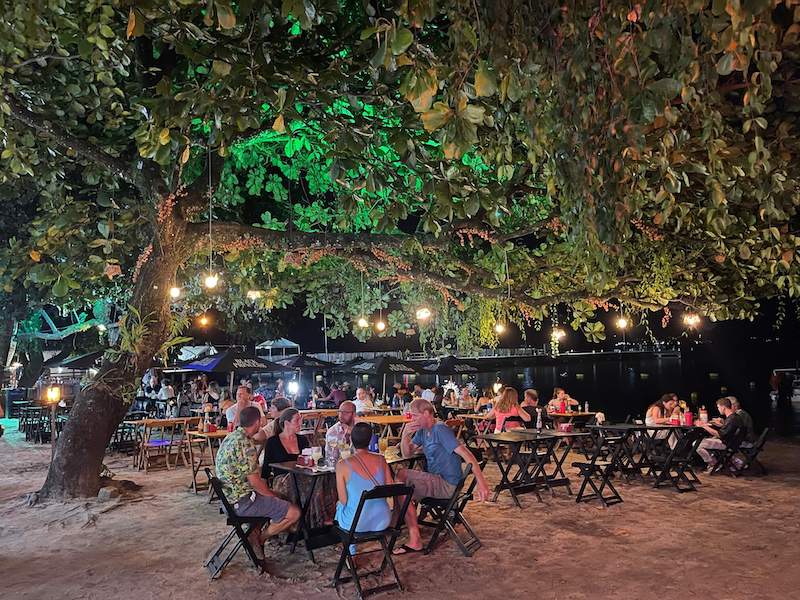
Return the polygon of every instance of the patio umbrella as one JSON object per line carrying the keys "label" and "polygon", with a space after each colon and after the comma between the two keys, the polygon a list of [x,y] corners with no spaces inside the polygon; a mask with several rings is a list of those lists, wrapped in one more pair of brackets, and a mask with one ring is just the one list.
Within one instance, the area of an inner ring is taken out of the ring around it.
{"label": "patio umbrella", "polygon": [[397,358],[385,356],[381,356],[371,359],[366,359],[351,365],[348,370],[357,374],[383,375],[383,389],[382,393],[385,395],[387,374],[408,374],[423,373],[422,368],[415,365],[409,361],[405,361]]}
{"label": "patio umbrella", "polygon": [[234,373],[284,372],[291,370],[285,366],[266,360],[254,355],[232,350],[227,350],[220,353],[191,361],[180,365],[180,370],[195,371],[210,373],[230,373],[230,389],[233,394]]}
{"label": "patio umbrella", "polygon": [[306,370],[330,370],[338,366],[333,363],[303,354],[293,356],[276,360],[275,362],[291,369]]}
{"label": "patio umbrella", "polygon": [[482,366],[479,362],[456,357],[452,355],[448,355],[440,358],[434,362],[427,364],[424,368],[426,372],[443,375],[478,373],[482,371]]}

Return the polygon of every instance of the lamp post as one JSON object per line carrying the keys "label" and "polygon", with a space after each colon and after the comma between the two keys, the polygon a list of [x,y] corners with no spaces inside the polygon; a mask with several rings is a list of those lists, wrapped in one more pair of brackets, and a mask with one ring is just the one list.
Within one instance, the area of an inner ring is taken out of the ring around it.
{"label": "lamp post", "polygon": [[46,399],[51,409],[50,415],[51,427],[51,457],[54,456],[56,440],[56,410],[61,398],[61,390],[59,386],[54,385],[47,388],[46,393]]}

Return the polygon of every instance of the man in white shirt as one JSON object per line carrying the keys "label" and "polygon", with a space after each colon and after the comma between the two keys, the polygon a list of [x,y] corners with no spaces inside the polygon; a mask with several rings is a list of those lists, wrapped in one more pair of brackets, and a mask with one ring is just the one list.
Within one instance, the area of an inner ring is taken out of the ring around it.
{"label": "man in white shirt", "polygon": [[344,401],[339,405],[338,412],[338,422],[328,429],[326,435],[326,444],[332,444],[336,446],[343,444],[350,445],[350,437],[355,420],[356,410],[355,404],[350,401]]}
{"label": "man in white shirt", "polygon": [[356,391],[356,399],[354,403],[355,404],[356,414],[360,415],[365,413],[374,408],[373,404],[365,388],[359,387]]}
{"label": "man in white shirt", "polygon": [[238,416],[240,411],[249,406],[256,406],[261,414],[262,426],[266,424],[266,420],[261,406],[257,403],[252,401],[252,391],[245,385],[240,385],[237,390],[236,398],[238,402],[226,410],[226,417],[228,424],[233,423],[234,427],[235,428],[239,426]]}

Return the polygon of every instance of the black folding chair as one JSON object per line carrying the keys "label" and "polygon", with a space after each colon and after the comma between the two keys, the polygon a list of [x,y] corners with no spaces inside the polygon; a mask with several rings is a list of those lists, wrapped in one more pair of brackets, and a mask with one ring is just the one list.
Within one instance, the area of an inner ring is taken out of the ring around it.
{"label": "black folding chair", "polygon": [[[612,437],[606,437],[602,430],[596,430],[592,433],[595,438],[595,449],[588,462],[573,462],[572,466],[578,468],[579,474],[583,479],[576,498],[576,503],[597,499],[605,507],[624,501],[610,480],[617,465],[624,441],[624,437],[620,436]],[[603,455],[610,456],[610,460],[599,460]],[[591,494],[586,492],[587,485],[592,488]],[[607,488],[610,493],[604,495]]]}
{"label": "black folding chair", "polygon": [[722,472],[734,477],[738,470],[734,463],[733,459],[739,450],[740,446],[743,443],[746,433],[745,427],[739,426],[729,438],[724,448],[709,448],[708,451],[716,461],[713,467],[710,471],[711,476]]}
{"label": "black folding chair", "polygon": [[[256,528],[262,528],[270,519],[262,517],[244,517],[238,516],[230,502],[224,494],[220,480],[213,476],[209,468],[204,468],[211,487],[222,504],[219,512],[227,516],[227,523],[232,529],[203,565],[208,571],[212,580],[218,578],[223,570],[239,550],[243,547],[251,562],[256,568],[261,569],[262,567],[248,539],[249,534]],[[235,545],[229,550],[227,546],[237,537]]]}
{"label": "black folding chair", "polygon": [[706,433],[701,429],[692,429],[678,439],[668,454],[664,455],[653,454],[650,458],[650,467],[648,475],[655,475],[654,487],[658,488],[669,481],[678,492],[697,491],[693,483],[699,481],[693,471],[691,465],[691,461],[696,450]]}
{"label": "black folding chair", "polygon": [[758,460],[758,456],[763,449],[769,432],[769,428],[765,428],[755,443],[742,442],[739,447],[739,451],[743,458],[743,465],[733,474],[736,475],[740,474],[755,466],[758,467],[760,474],[767,475],[767,470],[762,463]]}
{"label": "black folding chair", "polygon": [[[346,530],[336,526],[342,545],[342,550],[333,579],[333,584],[337,591],[340,585],[352,580],[356,589],[356,595],[359,600],[369,595],[394,589],[404,590],[392,558],[392,553],[403,523],[403,518],[407,510],[413,494],[413,486],[397,484],[379,486],[363,492],[358,504],[351,528]],[[366,501],[393,498],[396,506],[401,505],[403,510],[394,512],[397,522],[383,530],[358,532],[358,523]],[[380,543],[380,549],[357,553],[361,555],[382,551],[383,557],[380,567],[372,571],[359,573],[350,550],[351,545],[376,541]],[[367,589],[362,589],[361,578],[369,576],[382,574],[388,565],[392,571],[393,581]],[[341,576],[345,565],[350,572],[351,576]]]}
{"label": "black folding chair", "polygon": [[511,416],[506,418],[501,429],[502,433],[512,428],[524,428],[525,424],[524,420],[518,416]]}
{"label": "black folding chair", "polygon": [[[469,486],[465,489],[466,482],[472,472],[472,466],[468,464],[450,499],[423,498],[419,501],[420,511],[419,524],[425,526],[433,528],[433,533],[423,553],[428,554],[434,549],[442,532],[447,531],[448,536],[456,543],[464,556],[470,557],[481,547],[482,543],[462,513],[473,496],[474,489],[478,480],[473,476]],[[455,527],[459,524],[463,526],[467,536],[462,540]],[[485,465],[485,459],[480,465],[482,470]]]}

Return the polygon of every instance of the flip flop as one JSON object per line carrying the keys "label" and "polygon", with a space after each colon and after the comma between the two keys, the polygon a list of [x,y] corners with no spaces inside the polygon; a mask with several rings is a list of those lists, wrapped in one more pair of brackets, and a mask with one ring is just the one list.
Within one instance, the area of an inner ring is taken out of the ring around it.
{"label": "flip flop", "polygon": [[393,549],[393,555],[403,555],[413,553],[418,553],[423,551],[423,549],[416,549],[404,544],[399,548]]}

